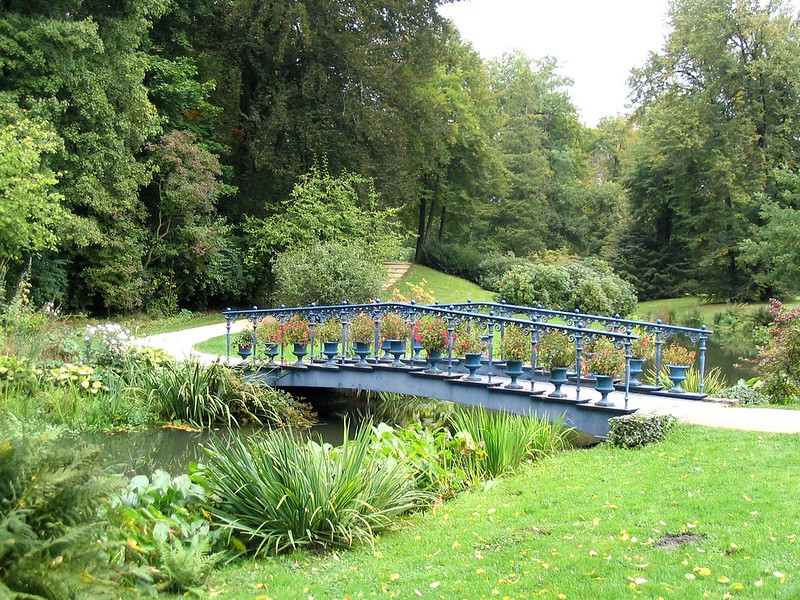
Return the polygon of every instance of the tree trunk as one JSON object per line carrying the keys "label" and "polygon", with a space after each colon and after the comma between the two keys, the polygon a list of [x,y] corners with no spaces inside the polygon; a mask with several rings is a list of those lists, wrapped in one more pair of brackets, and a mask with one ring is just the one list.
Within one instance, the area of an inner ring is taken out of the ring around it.
{"label": "tree trunk", "polygon": [[418,235],[416,245],[415,256],[414,258],[415,262],[421,262],[422,250],[424,246],[425,232],[425,223],[427,211],[427,202],[426,198],[420,198],[419,203],[418,228]]}
{"label": "tree trunk", "polygon": [[428,212],[426,225],[425,230],[425,234],[424,245],[429,242],[435,216],[438,208],[438,203],[435,195],[430,204],[430,208]]}

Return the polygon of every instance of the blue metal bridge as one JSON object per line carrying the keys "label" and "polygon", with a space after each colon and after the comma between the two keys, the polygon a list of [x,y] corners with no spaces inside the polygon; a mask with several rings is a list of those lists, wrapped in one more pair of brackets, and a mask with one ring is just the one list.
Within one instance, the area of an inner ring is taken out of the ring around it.
{"label": "blue metal bridge", "polygon": [[[464,303],[444,306],[378,302],[354,305],[288,307],[224,311],[228,334],[228,355],[232,351],[231,324],[243,318],[251,323],[252,347],[249,354],[240,352],[251,379],[286,390],[309,388],[383,391],[426,397],[553,420],[563,418],[567,426],[596,437],[604,437],[609,430],[608,418],[633,413],[646,406],[648,397],[663,395],[688,400],[703,399],[706,341],[713,332],[704,328],[690,328],[577,313],[548,310],[541,307],[524,307],[498,303]],[[700,393],[665,390],[660,377],[663,343],[676,336],[697,349],[700,378]],[[409,332],[427,316],[446,323],[447,343],[438,364],[432,362],[413,336],[391,349],[380,333],[382,320],[391,313],[402,316]],[[575,361],[565,384],[556,386],[550,382],[550,374],[538,365],[539,344],[544,336],[555,331],[564,334],[574,346]],[[585,364],[593,345],[602,338],[610,341],[624,357],[625,370],[615,381],[613,391],[602,393],[595,389],[596,378],[586,372]],[[308,321],[308,342],[300,345],[299,361],[291,344],[259,340],[260,325],[274,320],[284,325],[294,317]],[[509,362],[502,352],[505,333],[512,326],[523,332],[531,348],[520,376],[505,375]],[[656,380],[648,386],[637,381],[638,361],[632,354],[636,334],[650,336],[656,347],[651,361]],[[477,331],[485,345],[478,367],[466,368],[464,357],[455,356],[454,347],[459,330]],[[363,313],[374,322],[374,336],[369,345],[369,357],[352,341],[351,320]],[[337,325],[338,339],[322,345],[315,334],[320,326],[333,318]]]}

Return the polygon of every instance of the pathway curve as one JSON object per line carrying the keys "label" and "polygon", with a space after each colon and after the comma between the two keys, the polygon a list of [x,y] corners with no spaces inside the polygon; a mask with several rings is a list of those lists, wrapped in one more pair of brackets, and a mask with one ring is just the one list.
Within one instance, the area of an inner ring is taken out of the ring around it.
{"label": "pathway curve", "polygon": [[[637,394],[630,394],[630,406],[639,408],[640,412],[649,412],[674,416],[683,422],[706,426],[754,431],[800,434],[800,411],[773,408],[745,408],[732,406],[724,402],[706,401],[700,402]],[[197,353],[193,348],[197,343],[226,333],[226,323],[212,325],[146,337],[139,343],[161,349],[176,358],[182,360],[191,358],[207,364],[217,361],[226,362],[226,357]],[[232,331],[237,332],[250,325],[245,319],[232,324]],[[230,359],[231,363],[239,362],[239,358],[234,356]]]}

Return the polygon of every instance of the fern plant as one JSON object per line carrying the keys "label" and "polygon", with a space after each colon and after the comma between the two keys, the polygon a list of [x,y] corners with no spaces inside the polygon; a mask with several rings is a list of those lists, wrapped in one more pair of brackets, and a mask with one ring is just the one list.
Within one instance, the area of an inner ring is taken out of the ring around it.
{"label": "fern plant", "polygon": [[53,432],[23,434],[24,426],[9,417],[0,415],[0,597],[62,599],[73,598],[82,593],[99,597],[104,596],[102,590],[114,586],[103,577],[110,573],[104,549],[96,543],[105,527],[98,509],[102,505],[115,485],[95,464],[100,450],[74,443],[66,444],[53,438]]}

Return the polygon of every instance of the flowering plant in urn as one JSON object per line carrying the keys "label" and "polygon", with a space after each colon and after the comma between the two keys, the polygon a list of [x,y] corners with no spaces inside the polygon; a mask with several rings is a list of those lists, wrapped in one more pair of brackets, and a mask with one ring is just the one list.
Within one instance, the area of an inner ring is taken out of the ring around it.
{"label": "flowering plant in urn", "polygon": [[672,343],[665,348],[662,353],[662,364],[669,365],[686,365],[690,366],[693,365],[696,353],[689,350],[677,343]]}
{"label": "flowering plant in urn", "polygon": [[507,359],[525,361],[531,354],[531,350],[530,341],[520,326],[514,325],[506,326],[502,342],[502,347],[503,357]]}
{"label": "flowering plant in urn", "polygon": [[424,316],[415,324],[414,331],[414,339],[421,344],[427,352],[442,352],[447,347],[449,339],[448,325],[445,321],[437,317],[428,316]]}
{"label": "flowering plant in urn", "polygon": [[243,350],[252,347],[253,341],[253,337],[252,330],[246,329],[237,333],[233,338],[233,342],[239,350]]}
{"label": "flowering plant in urn", "polygon": [[333,341],[339,341],[342,333],[342,325],[340,319],[336,318],[332,318],[317,325],[315,332],[315,339],[322,342]]}
{"label": "flowering plant in urn", "polygon": [[576,359],[576,351],[574,345],[565,334],[558,332],[553,332],[547,334],[540,339],[537,349],[537,356],[543,366],[549,369],[560,367],[567,367],[574,363]]}
{"label": "flowering plant in urn", "polygon": [[594,344],[591,356],[586,361],[586,369],[591,373],[599,375],[606,375],[615,376],[621,373],[625,367],[625,357],[623,352],[615,347],[612,341],[605,339],[600,339]]}
{"label": "flowering plant in urn", "polygon": [[409,333],[409,329],[403,317],[399,313],[390,312],[383,316],[383,317],[380,321],[380,334],[383,339],[406,339]]}
{"label": "flowering plant in urn", "polygon": [[638,338],[631,342],[631,353],[633,358],[638,359],[650,360],[653,358],[655,350],[655,341],[654,336],[641,327],[636,327],[630,332]]}
{"label": "flowering plant in urn", "polygon": [[481,354],[483,351],[483,343],[478,328],[474,325],[470,328],[463,326],[457,329],[454,334],[454,354],[457,356],[466,356],[466,354]]}
{"label": "flowering plant in urn", "polygon": [[256,332],[258,340],[263,343],[278,343],[282,340],[283,330],[281,324],[275,320],[270,319],[268,320],[262,320],[258,326]]}
{"label": "flowering plant in urn", "polygon": [[291,318],[283,327],[283,338],[287,343],[307,344],[310,340],[311,329],[309,321],[299,314],[295,314]]}
{"label": "flowering plant in urn", "polygon": [[357,315],[351,320],[349,329],[351,337],[354,342],[367,343],[374,341],[375,333],[375,324],[373,318],[362,312]]}

